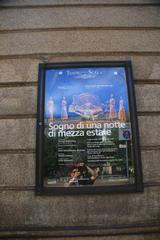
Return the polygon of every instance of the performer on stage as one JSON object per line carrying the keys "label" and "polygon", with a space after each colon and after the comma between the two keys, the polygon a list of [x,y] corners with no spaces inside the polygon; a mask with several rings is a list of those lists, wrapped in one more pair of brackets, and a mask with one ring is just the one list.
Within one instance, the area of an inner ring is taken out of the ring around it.
{"label": "performer on stage", "polygon": [[54,103],[52,95],[49,100],[47,105],[48,111],[48,118],[51,122],[53,120],[54,108]]}
{"label": "performer on stage", "polygon": [[110,106],[109,101],[106,101],[104,105],[104,112],[107,120],[109,118],[110,108]]}
{"label": "performer on stage", "polygon": [[113,94],[111,94],[109,103],[110,109],[109,115],[109,119],[113,119],[116,118],[116,113],[115,104],[115,100],[113,96]]}
{"label": "performer on stage", "polygon": [[125,122],[126,120],[126,116],[123,103],[123,99],[122,96],[120,97],[119,106],[118,118],[121,122]]}
{"label": "performer on stage", "polygon": [[74,95],[72,101],[71,105],[69,105],[69,112],[75,112],[76,104],[76,95]]}
{"label": "performer on stage", "polygon": [[65,120],[68,119],[67,106],[67,102],[65,96],[63,96],[62,99],[62,103],[61,107],[62,105],[61,115],[61,119]]}

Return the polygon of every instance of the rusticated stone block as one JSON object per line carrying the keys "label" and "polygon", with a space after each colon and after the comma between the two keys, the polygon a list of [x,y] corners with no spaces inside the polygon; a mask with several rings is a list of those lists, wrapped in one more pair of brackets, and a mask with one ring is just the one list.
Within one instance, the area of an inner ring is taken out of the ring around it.
{"label": "rusticated stone block", "polygon": [[[17,114],[36,114],[37,110],[37,87],[17,87],[11,88],[1,88],[0,91],[0,100],[1,98],[0,106],[1,110],[0,115]],[[157,85],[149,86],[151,85],[139,86],[140,85],[136,86],[136,91],[137,101],[138,111],[159,111],[160,109],[160,85],[155,86]]]}
{"label": "rusticated stone block", "polygon": [[[98,8],[85,6],[80,8],[70,6],[69,8],[64,7],[59,8],[55,7],[43,8],[29,8],[1,9],[0,22],[1,22],[0,29],[1,30],[26,29],[53,28],[80,27],[152,27],[156,27],[160,26],[160,17],[159,10],[156,6],[152,7],[132,6],[132,10],[130,7],[119,7],[121,6],[105,7],[103,6]],[[27,20],[30,19],[30,21]]]}
{"label": "rusticated stone block", "polygon": [[137,110],[140,111],[145,111],[149,112],[160,111],[160,85],[149,85],[145,84],[147,85],[137,85],[136,88],[136,94]]}
{"label": "rusticated stone block", "polygon": [[[76,240],[149,240],[154,239],[159,240],[160,238],[160,234],[158,233],[151,233],[153,234],[148,233],[147,235],[145,234],[135,234],[134,236],[134,234],[126,236],[125,235],[121,236],[122,235],[112,236],[100,236],[84,237],[77,237],[76,235]],[[68,238],[69,237],[60,238],[62,237],[54,238],[56,237],[52,238],[38,238],[36,237],[37,240],[54,240],[52,239],[57,240],[75,240],[75,237],[70,237]],[[23,238],[19,238],[18,236],[18,240],[24,240]],[[34,240],[34,238],[29,238],[30,240]]]}
{"label": "rusticated stone block", "polygon": [[130,60],[132,61],[133,71],[133,75],[135,79],[142,80],[159,80],[160,82],[160,56],[154,56],[150,55],[144,56],[128,54],[127,53],[123,56],[118,54],[117,56],[111,55],[106,55],[102,56],[97,53],[97,55],[92,55],[92,53],[85,55],[85,53],[84,52],[84,56],[79,56],[79,54],[78,54],[75,56],[63,56],[63,55],[59,57],[53,56],[48,57],[48,61],[51,62],[79,61],[115,61],[120,60],[118,61],[125,60]]}
{"label": "rusticated stone block", "polygon": [[49,31],[33,32],[5,33],[1,34],[0,39],[0,55],[14,55],[46,53],[77,53],[82,52],[80,53],[90,52],[88,53],[97,52],[95,53],[104,52],[143,52],[149,52],[151,51],[157,53],[160,48],[160,39],[159,32],[155,30],[146,31],[144,30],[139,31],[137,30],[94,30],[90,31],[86,30],[80,31]]}
{"label": "rusticated stone block", "polygon": [[[0,115],[5,115],[26,114],[36,114],[37,112],[37,86],[33,87],[17,87],[11,88],[13,87],[5,88],[0,88],[0,97],[1,101],[0,104],[0,108],[1,110]],[[145,111],[149,112],[160,111],[160,85],[149,85],[145,84],[147,85],[136,85],[136,94],[137,110],[140,112],[145,112]]]}
{"label": "rusticated stone block", "polygon": [[36,123],[35,119],[1,119],[0,122],[0,133],[1,131],[0,140],[0,149],[24,149],[28,148],[31,149],[35,148],[35,144],[36,130],[35,132],[36,127]]}
{"label": "rusticated stone block", "polygon": [[25,229],[25,233],[21,227],[21,231],[19,231],[16,227],[9,231],[10,232],[2,231],[0,232],[0,236],[5,239],[10,239],[9,237],[16,239],[24,240],[26,237],[31,240],[34,240],[35,238],[39,240],[48,240],[52,239],[57,240],[76,240],[89,240],[141,240],[149,240],[154,239],[159,240],[160,234],[158,233],[159,231],[158,226],[153,228],[153,224],[149,226],[141,227],[137,224],[137,229],[134,225],[128,228],[129,229],[124,228],[124,226],[120,227],[120,225],[116,226],[116,224],[113,229],[105,228],[105,230],[101,229],[97,230],[96,231],[94,226],[92,229],[85,231],[87,230],[68,231],[68,228],[64,230],[59,231],[55,230],[46,230],[40,231],[42,227],[39,227],[39,231],[37,231],[37,228],[32,228],[33,230],[26,231],[26,227],[22,228]]}
{"label": "rusticated stone block", "polygon": [[145,80],[149,79],[152,80],[159,80],[160,82],[160,57],[158,56],[135,56],[131,57],[131,58],[133,66],[133,74],[136,79],[141,79],[141,78]]}
{"label": "rusticated stone block", "polygon": [[19,58],[9,59],[0,59],[0,83],[18,82],[19,83],[33,82],[37,82],[38,78],[38,64],[43,62],[44,58],[48,59],[48,62],[52,62],[77,61],[109,61],[120,60],[118,61],[125,60],[132,60],[134,78],[140,80],[147,80],[151,79],[155,80],[155,79],[160,81],[160,57],[158,56],[134,56],[130,55],[122,56],[98,56],[98,53],[97,56],[59,56],[61,57],[53,56],[49,56],[49,57],[46,55],[42,56],[35,58],[37,57],[31,59],[27,58],[17,59]]}
{"label": "rusticated stone block", "polygon": [[[0,154],[0,185],[1,187],[5,186],[9,187],[24,186],[35,186],[35,154],[13,154],[9,153],[9,154],[5,153],[7,154]],[[160,151],[158,150],[154,150],[146,151],[143,150],[141,154],[142,158],[143,174],[143,179],[145,183],[147,183],[160,182],[160,160],[159,162]]]}
{"label": "rusticated stone block", "polygon": [[159,172],[160,166],[160,160],[159,162],[160,156],[160,150],[145,150],[147,151],[142,151],[141,155],[142,157],[143,175],[143,181],[146,182],[160,182],[160,170]]}
{"label": "rusticated stone block", "polygon": [[74,5],[81,4],[123,4],[121,5],[129,3],[130,4],[141,4],[152,3],[150,4],[158,3],[158,0],[120,0],[107,0],[107,3],[106,0],[66,0],[60,0],[62,1],[56,0],[45,0],[45,2],[42,0],[22,0],[24,1],[18,0],[14,0],[14,3],[13,0],[9,0],[5,1],[6,0],[1,0],[0,6],[21,6],[30,5],[37,6],[46,5],[50,5],[54,6],[56,3],[56,5],[60,5],[65,4],[66,6],[69,4],[76,4]]}
{"label": "rusticated stone block", "polygon": [[7,186],[31,186],[35,185],[35,154],[0,154],[0,187]]}
{"label": "rusticated stone block", "polygon": [[159,145],[160,141],[160,116],[143,116],[139,117],[139,123],[140,139],[140,143],[141,145],[150,146]]}
{"label": "rusticated stone block", "polygon": [[[36,123],[35,119],[1,119],[0,122],[0,133],[1,131],[0,140],[0,149],[24,149],[29,148],[34,149],[35,147],[36,130]],[[142,146],[150,146],[159,145],[160,139],[160,117],[158,116],[140,116],[139,118],[140,140]]]}
{"label": "rusticated stone block", "polygon": [[132,224],[142,222],[155,221],[159,219],[160,195],[160,191],[159,187],[145,188],[144,193],[131,193],[117,194],[95,195],[59,196],[35,196],[34,192],[30,191],[0,191],[0,213],[1,211],[0,220],[1,226],[5,225],[9,225],[13,226],[18,225],[24,225],[49,226],[83,226],[104,225],[109,226],[113,224]]}
{"label": "rusticated stone block", "polygon": [[37,108],[37,87],[13,87],[15,88],[9,87],[11,88],[0,88],[0,100],[1,98],[0,107],[1,111],[0,113],[1,115],[16,114],[36,114]]}
{"label": "rusticated stone block", "polygon": [[25,58],[26,59],[20,59],[16,58],[18,59],[0,59],[0,83],[4,83],[19,82],[23,83],[30,82],[36,82],[38,79],[38,64],[40,61],[41,60]]}

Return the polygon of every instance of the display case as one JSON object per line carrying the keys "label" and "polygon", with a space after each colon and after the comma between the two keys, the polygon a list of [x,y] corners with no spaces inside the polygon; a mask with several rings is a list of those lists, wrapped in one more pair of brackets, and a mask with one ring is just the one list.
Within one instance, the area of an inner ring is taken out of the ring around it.
{"label": "display case", "polygon": [[36,194],[92,194],[112,192],[143,191],[141,164],[141,160],[139,146],[139,139],[135,98],[131,65],[131,61],[117,61],[113,62],[79,62],[39,64],[38,102],[37,132],[36,169]]}

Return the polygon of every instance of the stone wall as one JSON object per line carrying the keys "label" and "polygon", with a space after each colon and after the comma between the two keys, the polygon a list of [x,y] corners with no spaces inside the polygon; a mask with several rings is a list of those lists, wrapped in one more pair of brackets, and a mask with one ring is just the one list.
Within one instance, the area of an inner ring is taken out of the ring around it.
{"label": "stone wall", "polygon": [[[0,142],[0,238],[31,239],[78,239],[122,240],[160,239],[160,32],[160,5],[158,0],[53,0],[6,0],[0,2]],[[133,193],[73,196],[35,196],[35,149],[38,64],[45,62],[84,61],[82,60],[132,60],[138,115],[143,172],[144,193]]]}

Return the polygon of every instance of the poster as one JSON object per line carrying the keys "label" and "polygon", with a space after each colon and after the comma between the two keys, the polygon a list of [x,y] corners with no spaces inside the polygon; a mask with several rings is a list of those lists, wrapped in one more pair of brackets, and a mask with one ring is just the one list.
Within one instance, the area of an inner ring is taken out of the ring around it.
{"label": "poster", "polygon": [[92,63],[87,65],[62,66],[46,68],[43,77],[44,90],[43,101],[43,127],[42,131],[43,137],[43,149],[41,171],[42,172],[41,181],[42,186],[47,189],[61,189],[67,191],[66,189],[76,189],[95,188],[100,187],[105,188],[115,186],[121,186],[136,185],[136,164],[134,151],[135,147],[133,143],[133,131],[129,98],[129,88],[128,90],[126,67],[121,64],[110,65],[104,64],[97,65]]}

